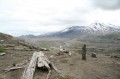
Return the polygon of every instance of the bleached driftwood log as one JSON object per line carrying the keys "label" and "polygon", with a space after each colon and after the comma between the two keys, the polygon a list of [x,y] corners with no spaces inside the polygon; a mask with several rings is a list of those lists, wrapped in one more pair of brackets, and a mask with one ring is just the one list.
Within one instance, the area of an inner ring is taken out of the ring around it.
{"label": "bleached driftwood log", "polygon": [[[41,52],[38,52],[38,64],[37,62],[39,68],[40,67],[44,67],[48,68],[48,70],[52,68],[51,67],[61,76],[64,77],[63,73],[56,68],[58,67],[55,67],[53,63],[50,62],[45,54]],[[48,79],[51,72],[51,70],[50,70],[47,78]]]}
{"label": "bleached driftwood log", "polygon": [[53,68],[60,76],[64,77],[64,74],[59,70],[57,68],[53,63],[51,63]]}
{"label": "bleached driftwood log", "polygon": [[[55,70],[57,71],[55,72],[58,72],[60,76],[64,76],[52,63],[48,60],[47,56],[44,56],[46,55],[42,52],[35,52],[33,55],[31,60],[27,68],[25,68],[24,72],[21,78],[22,79],[33,79],[33,78],[35,71],[36,67],[37,67],[41,68],[42,67],[46,67],[47,68],[49,72],[47,78],[48,79],[50,75],[51,71],[51,67],[52,68]],[[37,65],[38,66],[36,66],[36,65]]]}
{"label": "bleached driftwood log", "polygon": [[36,66],[37,60],[37,53],[36,51],[33,55],[31,60],[28,66],[28,68],[26,68],[24,72],[22,77],[20,78],[23,79],[33,79],[34,74]]}
{"label": "bleached driftwood log", "polygon": [[44,56],[46,55],[42,52],[39,52],[37,53],[38,55],[37,54],[38,58],[37,66],[40,67],[45,67],[49,69],[50,69],[50,62],[47,57],[48,56]]}
{"label": "bleached driftwood log", "polygon": [[12,68],[3,69],[8,72],[9,71],[20,69],[25,68],[23,67],[10,67]]}
{"label": "bleached driftwood log", "polygon": [[27,69],[25,69],[25,70],[22,77],[20,78],[23,79],[33,79],[34,74],[36,67],[37,64],[37,67],[45,67],[49,69],[50,69],[50,65],[49,67],[50,62],[44,54],[45,53],[39,52],[35,52],[33,55],[31,60],[29,64]]}
{"label": "bleached driftwood log", "polygon": [[49,70],[49,72],[46,78],[47,79],[49,79],[51,74],[51,70]]}
{"label": "bleached driftwood log", "polygon": [[0,53],[0,56],[3,56],[7,53]]}
{"label": "bleached driftwood log", "polygon": [[14,66],[13,67],[9,66],[3,70],[7,72],[14,70],[25,68],[25,65],[29,60],[26,61],[22,61],[24,62],[17,64]]}

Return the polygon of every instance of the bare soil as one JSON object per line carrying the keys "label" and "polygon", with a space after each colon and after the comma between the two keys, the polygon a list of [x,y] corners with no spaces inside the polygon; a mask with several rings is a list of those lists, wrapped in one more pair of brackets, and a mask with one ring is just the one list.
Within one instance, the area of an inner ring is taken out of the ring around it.
{"label": "bare soil", "polygon": [[[44,52],[48,57],[53,64],[67,77],[64,79],[120,79],[120,58],[111,58],[111,56],[100,53],[97,54],[97,58],[93,58],[88,54],[87,56],[87,60],[82,60],[81,55],[80,53],[76,53],[75,48],[73,51],[71,48],[70,52],[73,54],[70,56],[67,54],[62,55],[58,56],[54,56],[54,58],[51,58],[51,56],[56,54],[59,51],[55,49],[54,51],[54,49],[50,51],[44,51]],[[6,72],[5,73],[4,69],[9,67],[13,67],[13,64],[18,64],[30,59],[35,51],[31,51],[15,50],[6,50],[7,54],[4,56],[0,56],[0,79],[20,79],[24,70],[25,69],[20,69],[12,71]],[[34,79],[46,79],[48,72],[44,72],[38,69],[37,69],[35,74]],[[51,75],[50,79],[62,79],[64,78],[60,78],[57,73],[53,70],[51,74]],[[89,51],[87,51],[87,53],[91,52]]]}

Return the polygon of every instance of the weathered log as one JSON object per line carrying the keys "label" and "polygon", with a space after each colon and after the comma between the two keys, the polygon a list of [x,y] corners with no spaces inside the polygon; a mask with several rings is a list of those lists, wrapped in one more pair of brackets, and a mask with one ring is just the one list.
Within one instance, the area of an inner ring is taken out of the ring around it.
{"label": "weathered log", "polygon": [[48,59],[46,55],[45,57],[45,54],[41,52],[38,52],[38,59],[37,66],[40,67],[44,67],[44,66],[49,69],[50,69],[50,65],[49,67],[50,64],[50,61]]}
{"label": "weathered log", "polygon": [[3,69],[8,72],[9,71],[20,69],[25,68],[23,67],[10,67],[12,68]]}
{"label": "weathered log", "polygon": [[27,69],[25,69],[25,70],[22,77],[20,78],[23,79],[33,79],[34,73],[36,68],[37,58],[37,53],[36,51],[33,55],[31,60]]}
{"label": "weathered log", "polygon": [[49,72],[46,78],[47,79],[49,79],[51,74],[51,70],[49,70]]}
{"label": "weathered log", "polygon": [[58,70],[56,66],[55,67],[53,63],[51,63],[51,64],[53,68],[61,77],[65,77],[63,73],[59,70]]}
{"label": "weathered log", "polygon": [[82,60],[86,60],[87,59],[86,56],[86,45],[84,44],[82,48]]}
{"label": "weathered log", "polygon": [[3,56],[7,53],[0,53],[0,56]]}
{"label": "weathered log", "polygon": [[59,73],[60,76],[64,77],[64,76],[52,63],[48,60],[47,56],[44,56],[46,55],[42,52],[35,52],[33,55],[31,60],[28,66],[29,67],[26,67],[22,76],[21,79],[33,79],[34,74],[36,67],[37,64],[37,67],[43,68],[41,67],[46,67],[49,71],[47,78],[49,78],[51,71],[50,69],[54,69],[57,73]]}

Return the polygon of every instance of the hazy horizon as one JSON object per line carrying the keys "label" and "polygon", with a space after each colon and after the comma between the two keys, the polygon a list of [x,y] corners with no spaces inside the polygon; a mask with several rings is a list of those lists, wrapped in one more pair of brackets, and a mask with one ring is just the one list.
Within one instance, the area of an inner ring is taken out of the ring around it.
{"label": "hazy horizon", "polygon": [[78,26],[85,25],[89,25],[89,24],[97,21],[100,22],[108,24],[112,24],[115,25],[120,26],[120,4],[120,0],[73,0],[33,0],[0,0],[0,32],[6,33],[9,34],[16,36],[32,34],[37,35],[53,32],[55,32],[66,28],[70,26],[71,26],[80,25]]}

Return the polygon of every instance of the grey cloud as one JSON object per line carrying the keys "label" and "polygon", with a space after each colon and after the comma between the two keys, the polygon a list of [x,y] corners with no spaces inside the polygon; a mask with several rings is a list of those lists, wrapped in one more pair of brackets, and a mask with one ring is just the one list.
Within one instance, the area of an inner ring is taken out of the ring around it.
{"label": "grey cloud", "polygon": [[76,8],[70,12],[68,12],[66,16],[58,18],[57,17],[52,19],[52,21],[56,23],[56,24],[67,25],[82,25],[86,24],[86,19],[85,19],[87,14],[91,11],[87,9],[79,9],[78,7]]}
{"label": "grey cloud", "polygon": [[107,10],[115,10],[120,9],[120,0],[93,0],[94,5],[97,7]]}
{"label": "grey cloud", "polygon": [[76,19],[68,18],[66,19],[56,19],[54,20],[60,23],[58,24],[69,25],[79,25],[80,23],[80,25],[84,24],[84,21],[79,19]]}

